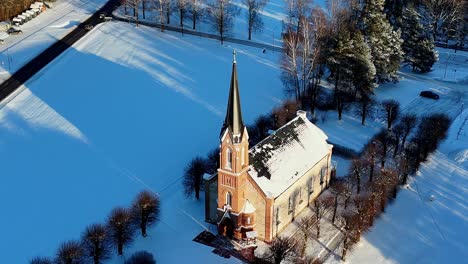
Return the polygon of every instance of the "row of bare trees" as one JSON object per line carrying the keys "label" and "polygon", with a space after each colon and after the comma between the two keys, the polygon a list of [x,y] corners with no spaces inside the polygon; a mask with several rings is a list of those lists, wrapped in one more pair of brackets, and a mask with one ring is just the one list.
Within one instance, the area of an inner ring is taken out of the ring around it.
{"label": "row of bare trees", "polygon": [[[330,183],[329,190],[321,195],[314,201],[312,209],[313,214],[297,220],[298,234],[290,238],[282,237],[276,238],[262,257],[257,259],[256,263],[280,263],[286,259],[295,263],[317,263],[321,261],[306,256],[305,252],[308,243],[314,243],[311,237],[320,238],[320,220],[328,213],[332,223],[341,227],[342,234],[341,251],[341,257],[345,261],[347,253],[366,231],[373,226],[376,217],[383,213],[389,200],[396,198],[399,187],[407,183],[408,176],[415,173],[419,167],[420,163],[426,160],[430,153],[434,151],[440,143],[446,136],[451,120],[444,114],[434,114],[418,119],[414,114],[405,114],[400,117],[389,117],[390,122],[389,129],[384,129],[373,137],[365,147],[360,156],[352,160],[348,176],[336,179]],[[391,116],[399,111],[388,110]]]}
{"label": "row of bare trees", "polygon": [[[204,19],[211,24],[213,29],[220,34],[222,44],[225,36],[231,33],[233,25],[233,19],[240,14],[240,9],[234,4],[232,0],[214,0],[210,1],[204,0],[121,0],[125,15],[132,17],[138,26],[141,15],[144,20],[157,20],[161,25],[161,30],[164,31],[164,26],[171,24],[171,16],[175,13],[178,18],[178,24],[183,33],[185,21],[190,20],[193,30],[197,30],[197,24]],[[261,31],[263,27],[262,17],[260,13],[266,5],[268,0],[243,0],[242,3],[246,9],[245,19],[247,23],[248,40],[252,40],[252,34]]]}
{"label": "row of bare trees", "polygon": [[[140,230],[142,237],[147,237],[147,228],[155,224],[159,221],[160,213],[160,201],[157,195],[149,191],[143,191],[138,194],[130,208],[119,207],[114,209],[109,215],[106,224],[99,223],[88,226],[82,234],[81,240],[72,240],[62,243],[57,251],[55,259],[44,257],[36,257],[29,262],[33,264],[89,264],[87,263],[99,264],[103,263],[112,257],[112,252],[116,251],[118,255],[123,255],[124,248],[130,246],[133,241],[138,230]],[[135,259],[153,259],[148,254],[140,253],[134,256]],[[130,263],[140,263],[138,262],[127,262]],[[144,262],[148,264],[153,262]]]}

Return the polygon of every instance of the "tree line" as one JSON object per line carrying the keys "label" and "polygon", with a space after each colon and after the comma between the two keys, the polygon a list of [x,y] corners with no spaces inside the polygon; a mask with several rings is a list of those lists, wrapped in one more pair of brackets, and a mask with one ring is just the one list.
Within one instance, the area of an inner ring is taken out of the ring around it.
{"label": "tree line", "polygon": [[[175,25],[178,25],[183,30],[186,22],[191,23],[191,29],[196,30],[199,22],[205,20],[211,25],[212,29],[220,35],[222,44],[224,38],[232,32],[232,28],[234,24],[234,18],[240,15],[240,9],[234,4],[232,0],[121,0],[121,4],[124,9],[124,14],[133,18],[137,25],[140,18],[140,12],[143,19],[152,19],[157,21],[161,26],[161,31],[164,31],[164,26],[171,24],[171,17],[174,13],[178,18]],[[248,34],[248,40],[252,40],[252,34],[261,31],[263,27],[262,17],[260,13],[266,5],[268,0],[242,0],[242,4],[246,6],[246,11],[245,18],[247,22],[246,30]]]}
{"label": "tree line", "polygon": [[[72,240],[64,242],[58,248],[55,258],[43,257],[35,257],[29,262],[33,264],[101,264],[112,258],[114,251],[120,256],[123,255],[124,249],[131,245],[139,231],[142,237],[147,237],[147,228],[157,223],[160,218],[160,200],[158,196],[152,192],[148,191],[142,191],[137,195],[130,208],[118,207],[112,210],[107,219],[105,224],[98,223],[88,226],[83,232],[80,240]],[[156,262],[151,254],[143,250],[132,255],[124,264],[155,264]]]}

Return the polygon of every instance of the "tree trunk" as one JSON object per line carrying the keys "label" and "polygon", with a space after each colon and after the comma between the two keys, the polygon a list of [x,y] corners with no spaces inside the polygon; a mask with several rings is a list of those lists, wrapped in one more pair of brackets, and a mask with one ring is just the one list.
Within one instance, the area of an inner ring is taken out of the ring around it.
{"label": "tree trunk", "polygon": [[143,19],[146,19],[145,12],[146,8],[145,4],[145,0],[143,0],[142,3],[142,13]]}
{"label": "tree trunk", "polygon": [[248,28],[248,40],[251,40],[252,28],[250,25]]}
{"label": "tree trunk", "polygon": [[193,13],[192,18],[193,26],[193,30],[196,30],[196,13]]}
{"label": "tree trunk", "polygon": [[124,243],[120,242],[118,244],[118,254],[119,256],[123,255],[123,244]]}
{"label": "tree trunk", "polygon": [[332,222],[334,225],[336,216],[338,205],[338,198],[339,197],[335,196],[334,205],[334,209],[333,213]]}

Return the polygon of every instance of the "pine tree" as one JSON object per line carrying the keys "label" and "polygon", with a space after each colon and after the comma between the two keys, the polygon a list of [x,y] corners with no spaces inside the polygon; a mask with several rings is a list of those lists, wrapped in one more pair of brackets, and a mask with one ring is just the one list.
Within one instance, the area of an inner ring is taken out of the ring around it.
{"label": "pine tree", "polygon": [[397,74],[401,62],[403,58],[403,52],[401,48],[402,42],[399,30],[395,31],[390,24],[384,13],[384,0],[367,0],[362,15],[362,26],[370,47],[376,72],[376,82],[381,83],[388,81],[395,81],[398,79]]}
{"label": "pine tree", "polygon": [[376,86],[374,83],[376,72],[375,66],[372,62],[372,57],[370,48],[365,41],[363,34],[359,30],[353,34],[353,47],[352,51],[354,55],[353,58],[352,68],[353,76],[352,75],[353,84],[355,88],[355,92],[360,92],[362,96],[372,93]]}
{"label": "pine tree", "polygon": [[402,32],[402,37],[404,41],[402,47],[405,54],[404,61],[412,66],[413,71],[417,69],[423,73],[430,71],[433,65],[438,59],[438,54],[434,47],[434,43],[430,37],[426,36],[424,28],[420,20],[420,16],[414,8],[408,8],[403,11]]}

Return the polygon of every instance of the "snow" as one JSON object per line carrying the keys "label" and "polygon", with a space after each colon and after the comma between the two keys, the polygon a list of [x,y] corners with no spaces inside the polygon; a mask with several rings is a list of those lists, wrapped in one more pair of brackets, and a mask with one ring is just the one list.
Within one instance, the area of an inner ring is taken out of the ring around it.
{"label": "snow", "polygon": [[[468,166],[466,160],[468,149],[467,123],[463,123],[468,116],[466,108],[468,101],[467,86],[455,80],[455,75],[450,79],[442,78],[443,71],[437,69],[445,68],[446,61],[440,61],[434,67],[434,71],[425,75],[413,73],[404,69],[401,73],[402,79],[397,85],[389,84],[380,86],[376,91],[377,98],[381,100],[390,98],[399,101],[404,112],[411,112],[421,116],[438,112],[447,114],[454,119],[447,138],[438,149],[411,179],[408,185],[400,189],[397,199],[387,207],[386,212],[380,215],[373,228],[367,233],[349,254],[346,262],[354,263],[462,263],[468,256],[466,249],[468,242],[465,230],[468,230],[468,203],[466,198],[468,194]],[[456,68],[462,79],[468,78],[468,62],[460,63],[460,58],[467,56],[466,52],[443,50],[441,52],[450,53],[453,60],[448,64],[448,68]],[[367,129],[378,126],[378,120],[375,120],[366,127],[359,127],[359,121],[350,119],[345,121],[349,127],[354,127],[352,135],[357,135]],[[420,91],[431,89],[442,95],[439,101],[418,97]],[[336,263],[341,262],[338,255],[334,255],[326,263]],[[337,135],[337,140],[346,143],[349,134],[341,138]],[[325,127],[334,127],[328,123],[336,121],[332,120],[325,123]],[[358,141],[348,145],[359,147]]]}
{"label": "snow", "polygon": [[456,132],[462,120],[468,115],[467,109],[453,123],[448,138],[420,169],[420,173],[411,180],[408,188],[402,188],[399,193],[396,202],[388,206],[387,212],[380,217],[371,231],[365,235],[363,240],[350,255],[348,259],[348,263],[364,263],[370,260],[374,263],[463,263],[468,257],[466,247],[468,240],[466,233],[468,229],[468,203],[466,198],[468,194],[468,164],[459,164],[447,154],[455,150],[468,150],[468,136],[456,140]]}
{"label": "snow", "polygon": [[255,208],[247,199],[245,203],[245,204],[241,211],[242,212],[246,214],[250,214],[254,213],[256,209]]}
{"label": "snow", "polygon": [[78,24],[84,21],[107,2],[106,0],[58,0],[55,4],[53,8],[49,9],[19,27],[14,27],[22,30],[24,34],[12,36],[5,40],[4,45],[0,45],[0,82],[2,82],[11,76],[11,75],[34,57],[76,28]]}
{"label": "snow", "polygon": [[[300,114],[254,147],[250,149],[250,160],[251,164],[249,173],[262,190],[270,196],[277,197],[287,189],[329,153],[330,146],[327,142],[327,137],[322,130],[310,122],[304,115]],[[281,146],[273,146],[268,142],[281,142]],[[264,166],[268,171],[269,175],[265,175],[266,171],[262,171]]]}
{"label": "snow", "polygon": [[[149,189],[161,195],[162,220],[145,239],[137,239],[134,246],[125,252],[127,257],[134,251],[147,250],[152,251],[159,263],[220,263],[237,262],[233,259],[225,259],[211,253],[212,249],[191,240],[210,226],[204,222],[204,200],[185,199],[181,182],[185,165],[196,155],[202,155],[219,144],[219,130],[222,125],[228,94],[233,48],[237,51],[238,71],[243,113],[246,123],[251,123],[259,114],[269,111],[278,101],[282,94],[277,63],[279,53],[262,53],[261,49],[232,45],[222,46],[213,40],[161,32],[144,27],[136,28],[128,23],[108,22],[96,27],[85,37],[27,83],[20,93],[6,101],[0,112],[0,158],[4,160],[2,168],[3,181],[0,187],[1,209],[9,215],[0,219],[0,225],[11,227],[2,231],[1,247],[3,263],[25,263],[35,255],[53,256],[60,243],[69,239],[77,239],[88,224],[104,221],[108,213],[116,206],[128,206],[140,190]],[[122,258],[116,258],[113,263],[122,263]]]}

